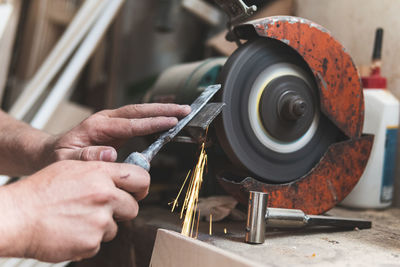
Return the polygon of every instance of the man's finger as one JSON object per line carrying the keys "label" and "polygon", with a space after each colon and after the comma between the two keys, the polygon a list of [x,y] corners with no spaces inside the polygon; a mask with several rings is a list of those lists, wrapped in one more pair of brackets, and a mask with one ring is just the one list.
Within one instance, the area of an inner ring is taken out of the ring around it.
{"label": "man's finger", "polygon": [[135,136],[142,136],[159,132],[167,130],[176,125],[178,121],[177,118],[171,117],[153,117],[155,118],[137,119],[133,119],[111,118],[106,121],[100,125],[97,125],[95,130],[96,134],[97,141],[101,142],[105,140],[110,138],[118,140],[121,139],[127,139],[131,138]]}
{"label": "man's finger", "polygon": [[142,168],[138,166],[130,164],[116,163],[113,164],[109,163],[113,166],[107,166],[106,168],[116,187],[125,191],[135,194],[141,194],[148,191],[150,184],[150,176],[148,172]]}
{"label": "man's finger", "polygon": [[144,200],[143,199],[147,196],[149,192],[149,188],[146,190],[134,193],[133,194],[134,198],[138,201]]}
{"label": "man's finger", "polygon": [[110,221],[104,234],[102,240],[103,242],[107,242],[113,240],[117,234],[118,230],[118,227],[115,221],[114,220],[110,220]]}
{"label": "man's finger", "polygon": [[117,154],[116,150],[112,147],[106,146],[89,146],[91,147],[87,147],[74,151],[73,159],[77,160],[88,161],[100,161],[111,162],[115,162],[117,158]]}
{"label": "man's finger", "polygon": [[161,116],[168,117],[176,117],[181,118],[189,114],[191,110],[190,111],[190,106],[187,105],[169,104],[149,103],[151,104],[143,104],[129,105],[113,110],[109,110],[103,111],[103,115],[104,114],[110,117],[119,118],[124,118],[131,119],[140,118],[157,117]]}
{"label": "man's finger", "polygon": [[131,123],[133,124],[132,129],[132,134],[135,136],[141,136],[156,133],[158,132],[167,130],[173,127],[178,123],[178,119],[176,118],[157,117],[153,117],[151,118],[135,119],[131,119]]}
{"label": "man's finger", "polygon": [[130,194],[123,190],[116,188],[117,192],[116,193],[116,197],[114,201],[113,200],[111,204],[113,211],[113,216],[116,221],[121,221],[130,220],[136,217],[138,213],[139,207],[137,202],[135,198]]}

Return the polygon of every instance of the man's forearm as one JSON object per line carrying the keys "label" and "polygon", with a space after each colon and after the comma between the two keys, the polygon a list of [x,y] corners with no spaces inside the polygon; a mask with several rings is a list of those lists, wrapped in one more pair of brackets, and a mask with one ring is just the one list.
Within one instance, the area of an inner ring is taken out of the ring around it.
{"label": "man's forearm", "polygon": [[0,257],[25,257],[25,247],[30,243],[31,227],[28,227],[27,222],[31,220],[23,211],[23,207],[19,207],[15,198],[28,197],[26,196],[16,195],[12,187],[18,187],[17,183],[10,186],[4,186],[0,188],[0,237]]}
{"label": "man's forearm", "polygon": [[49,147],[52,137],[48,134],[33,128],[22,122],[16,120],[0,110],[0,174],[11,175],[17,176],[18,175],[28,175],[38,170],[46,165],[44,161],[47,147]]}

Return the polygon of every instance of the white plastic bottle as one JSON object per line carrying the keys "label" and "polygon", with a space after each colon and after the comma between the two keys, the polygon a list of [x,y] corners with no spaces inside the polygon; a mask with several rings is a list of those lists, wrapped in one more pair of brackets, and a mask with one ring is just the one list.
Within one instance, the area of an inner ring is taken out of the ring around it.
{"label": "white plastic bottle", "polygon": [[391,205],[393,196],[396,159],[397,140],[399,123],[399,102],[387,89],[387,82],[386,78],[380,75],[381,66],[382,62],[381,57],[383,37],[383,29],[379,27],[376,31],[372,59],[371,73],[367,76],[362,78],[364,90],[365,110],[363,133],[374,134],[374,141],[370,157],[365,170],[357,185],[349,195],[342,201],[342,205],[355,208],[384,208]]}
{"label": "white plastic bottle", "polygon": [[375,136],[370,158],[363,174],[358,183],[351,193],[343,200],[342,205],[355,208],[384,208],[390,206],[392,202],[394,185],[396,158],[397,138],[399,122],[399,102],[388,90],[379,88],[378,89],[364,88],[365,110],[365,118],[364,122],[363,133],[374,134]]}

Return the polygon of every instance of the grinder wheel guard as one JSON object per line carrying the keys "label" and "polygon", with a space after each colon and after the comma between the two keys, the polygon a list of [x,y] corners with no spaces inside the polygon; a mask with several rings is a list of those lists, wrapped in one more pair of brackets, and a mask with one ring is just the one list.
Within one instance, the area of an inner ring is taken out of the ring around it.
{"label": "grinder wheel guard", "polygon": [[263,191],[270,194],[270,206],[276,207],[301,209],[310,214],[319,214],[327,211],[349,194],[360,178],[366,166],[372,146],[373,136],[361,135],[364,113],[364,106],[362,90],[357,70],[343,46],[333,38],[327,30],[316,24],[303,18],[286,17],[269,17],[237,26],[234,30],[240,39],[248,39],[247,43],[243,45],[228,59],[221,72],[219,80],[224,85],[219,99],[227,104],[216,124],[219,143],[232,162],[249,172],[249,177],[239,180],[226,172],[221,174],[219,181],[226,191],[233,195],[242,203],[246,204],[249,191]]}

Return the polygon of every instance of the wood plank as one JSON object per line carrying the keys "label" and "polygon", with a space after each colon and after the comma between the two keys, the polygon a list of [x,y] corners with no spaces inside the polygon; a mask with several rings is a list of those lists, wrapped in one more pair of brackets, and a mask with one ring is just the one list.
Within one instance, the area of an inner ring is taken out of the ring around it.
{"label": "wood plank", "polygon": [[32,107],[45,90],[56,75],[62,68],[67,60],[75,50],[87,33],[103,10],[107,3],[107,0],[86,0],[63,35],[39,69],[27,84],[22,93],[18,98],[12,107],[9,113],[14,117],[20,120],[24,118],[27,113]]}
{"label": "wood plank", "polygon": [[85,38],[59,78],[48,96],[32,120],[30,125],[38,129],[42,129],[46,124],[54,111],[62,100],[66,98],[71,93],[73,85],[76,81],[80,73],[97,47],[112,22],[117,15],[124,2],[123,0],[107,0],[106,5],[103,9],[101,15],[90,30],[86,38]]}
{"label": "wood plank", "polygon": [[168,230],[158,229],[150,266],[155,267],[184,267],[188,266],[195,267],[211,266],[226,267],[247,267],[264,266],[264,265],[245,259],[227,251],[198,240],[184,236],[178,233]]}
{"label": "wood plank", "polygon": [[81,0],[31,0],[29,4],[29,8],[26,15],[27,19],[22,30],[21,49],[17,64],[16,77],[20,83],[24,83],[32,77],[46,58],[62,34],[66,27],[72,20],[74,16],[79,9]]}
{"label": "wood plank", "polygon": [[0,1],[0,41],[3,39],[4,31],[5,30],[7,25],[8,25],[8,22],[13,10],[13,6],[11,4],[7,3],[1,3]]}
{"label": "wood plank", "polygon": [[202,0],[183,0],[182,3],[182,7],[196,16],[204,22],[212,26],[216,26],[220,24],[222,20],[224,14],[214,6]]}
{"label": "wood plank", "polygon": [[0,103],[1,103],[5,85],[7,80],[8,74],[9,66],[11,59],[12,52],[14,41],[16,34],[20,13],[22,3],[21,0],[14,0],[9,3],[1,4],[3,10],[0,14],[0,25],[3,21],[4,27],[0,31],[0,94]]}

